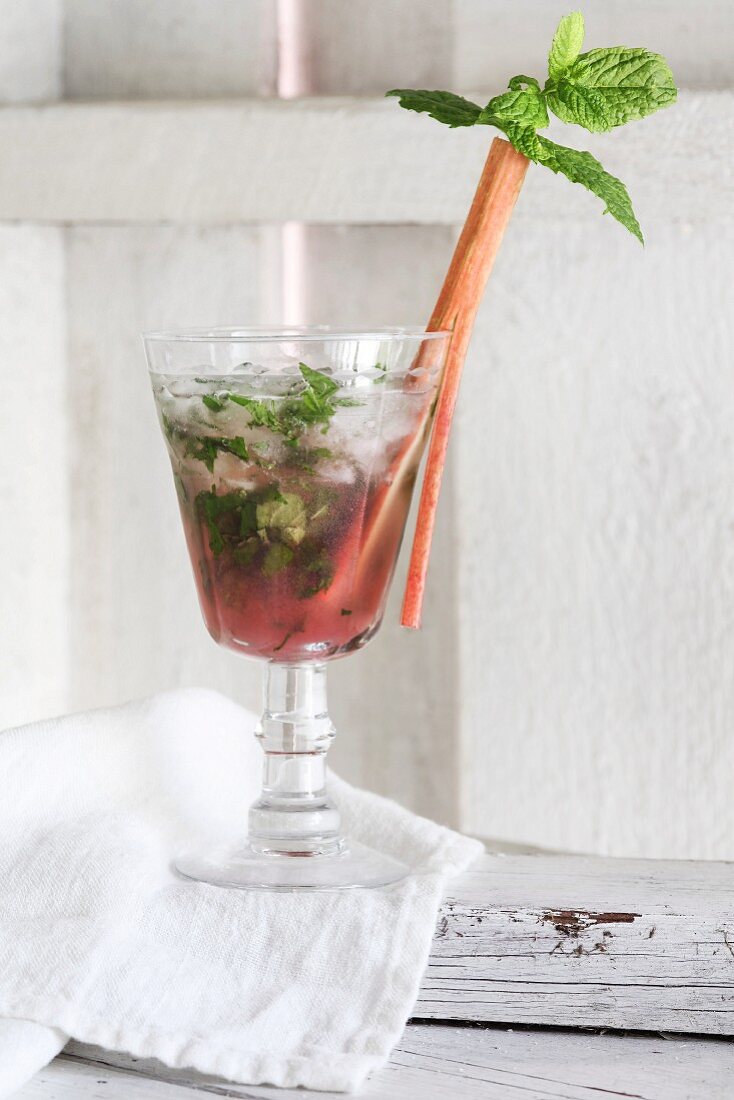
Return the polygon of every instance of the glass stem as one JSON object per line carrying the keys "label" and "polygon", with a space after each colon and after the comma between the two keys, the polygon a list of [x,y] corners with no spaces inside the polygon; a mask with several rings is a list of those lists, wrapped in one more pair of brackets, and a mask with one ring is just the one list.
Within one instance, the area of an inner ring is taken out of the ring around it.
{"label": "glass stem", "polygon": [[344,843],[339,836],[340,820],[338,811],[328,798],[325,789],[326,754],[335,732],[327,711],[325,664],[314,663],[292,664],[270,663],[266,667],[264,689],[264,712],[255,733],[265,753],[262,793],[249,812],[249,835],[251,847],[258,852],[292,856],[332,855],[342,850]]}

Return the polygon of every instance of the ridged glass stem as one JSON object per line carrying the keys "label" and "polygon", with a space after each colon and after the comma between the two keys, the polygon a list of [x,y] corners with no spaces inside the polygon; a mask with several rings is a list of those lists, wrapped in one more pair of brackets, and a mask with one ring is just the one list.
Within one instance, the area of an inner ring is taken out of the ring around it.
{"label": "ridged glass stem", "polygon": [[264,710],[261,721],[255,732],[265,753],[262,794],[250,810],[249,819],[250,844],[256,851],[295,856],[333,854],[341,850],[339,813],[325,794],[325,756],[335,732],[328,714],[326,692],[326,668],[323,663],[285,664],[269,663],[266,667],[264,691]]}

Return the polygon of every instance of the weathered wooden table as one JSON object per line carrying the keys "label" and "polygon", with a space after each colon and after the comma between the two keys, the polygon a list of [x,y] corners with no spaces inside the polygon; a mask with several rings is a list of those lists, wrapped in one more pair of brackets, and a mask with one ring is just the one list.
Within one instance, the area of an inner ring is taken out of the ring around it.
{"label": "weathered wooden table", "polygon": [[[624,860],[542,855],[489,855],[454,882],[440,914],[434,945],[414,1016],[386,1068],[374,1076],[359,1095],[378,1100],[460,1100],[476,1098],[595,1100],[604,1095],[656,1100],[734,1100],[734,864]],[[17,1095],[22,1100],[180,1100],[203,1093],[275,1100],[295,1100],[330,1095],[257,1086],[240,1086],[74,1043]]]}

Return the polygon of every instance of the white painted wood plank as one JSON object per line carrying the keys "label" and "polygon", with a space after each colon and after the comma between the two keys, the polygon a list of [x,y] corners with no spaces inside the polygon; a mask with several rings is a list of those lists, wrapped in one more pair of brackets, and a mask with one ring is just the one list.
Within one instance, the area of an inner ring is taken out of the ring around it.
{"label": "white painted wood plank", "polygon": [[2,375],[0,430],[6,460],[0,463],[0,509],[3,521],[0,543],[0,617],[4,634],[0,645],[0,729],[65,709],[67,702],[69,603],[68,567],[70,554],[68,459],[66,411],[66,324],[62,230],[50,227],[28,226],[0,226],[0,368]]}
{"label": "white painted wood plank", "polygon": [[[269,94],[275,89],[275,0],[112,0],[0,0],[3,49],[0,59],[0,101],[56,99],[63,78],[65,96],[79,98]],[[335,94],[378,93],[389,86],[444,87],[455,90],[480,88],[494,94],[515,71],[543,72],[547,48],[558,13],[548,10],[545,0],[517,0],[510,6],[500,0],[385,0],[300,0],[304,10],[302,25],[314,93]],[[721,88],[731,81],[730,41],[734,28],[734,14],[728,0],[709,0],[703,19],[689,0],[666,0],[646,6],[631,0],[588,0],[585,9],[590,44],[620,41],[651,44],[670,59],[679,82],[685,86]]]}
{"label": "white painted wood plank", "polygon": [[64,0],[64,91],[66,98],[203,97],[273,93],[275,85],[275,8],[272,0],[139,0]]}
{"label": "white painted wood plank", "polygon": [[9,103],[54,100],[61,92],[61,60],[63,0],[0,0],[0,101]]}
{"label": "white painted wood plank", "polygon": [[[394,101],[325,100],[194,103],[67,104],[47,107],[6,107],[0,111],[0,142],[7,153],[0,162],[0,220],[224,223],[298,220],[329,223],[390,223],[461,224],[492,135],[483,129],[450,132],[431,120],[402,111]],[[684,93],[676,108],[610,135],[585,135],[583,145],[602,154],[606,166],[626,178],[641,215],[654,210],[658,220],[711,221],[732,216],[732,92]],[[599,224],[598,200],[546,171],[533,168],[514,219]],[[607,236],[621,230],[604,224]]]}
{"label": "white painted wood plank", "polygon": [[500,895],[505,905],[547,907],[560,909],[578,906],[590,908],[623,910],[642,906],[649,914],[721,917],[734,916],[734,875],[732,862],[606,858],[584,855],[536,853],[509,853],[490,851],[452,883],[448,897],[471,906],[496,906]]}
{"label": "white painted wood plank", "polygon": [[652,205],[639,211],[650,240],[644,252],[602,218],[598,227],[512,224],[477,323],[463,381],[452,444],[459,520],[460,656],[464,773],[462,827],[471,832],[598,854],[730,859],[733,850],[734,680],[730,675],[734,616],[734,434],[734,318],[729,297],[734,271],[732,225],[685,224]]}
{"label": "white painted wood plank", "polygon": [[[596,1100],[600,1095],[631,1096],[652,1100],[727,1100],[734,1071],[734,1045],[722,1040],[586,1034],[563,1031],[534,1031],[409,1025],[385,1069],[375,1074],[355,1096],[371,1100],[500,1100],[516,1096],[525,1100],[547,1100],[552,1096],[568,1100]],[[254,1086],[238,1086],[184,1072],[169,1070],[157,1063],[141,1063],[94,1048],[71,1046],[72,1058],[60,1058],[18,1094],[19,1100],[68,1100],[104,1100],[123,1096],[128,1100],[166,1100],[213,1093],[259,1100],[295,1100],[340,1095]],[[111,1066],[125,1067],[125,1074]]]}
{"label": "white painted wood plank", "polygon": [[[583,9],[587,32],[585,49],[619,43],[634,46],[646,46],[662,54],[669,60],[679,85],[701,87],[726,87],[732,80],[731,44],[734,33],[734,10],[729,0],[707,0],[704,8],[691,0],[657,0],[653,3],[641,3],[637,0],[584,0]],[[453,89],[482,87],[494,94],[515,73],[530,73],[542,80],[546,70],[548,49],[556,23],[566,9],[541,0],[514,0],[510,5],[503,0],[454,0],[451,33],[454,41],[453,64],[454,84],[438,85]]]}
{"label": "white painted wood plank", "polygon": [[731,864],[633,860],[604,860],[590,857],[540,856],[486,856],[473,870],[457,878],[442,909],[428,967],[414,1014],[420,1018],[531,1023],[734,1035],[734,878]]}
{"label": "white painted wood plank", "polygon": [[432,309],[455,241],[455,227],[440,225],[305,225],[303,229],[303,274],[301,320],[306,323],[320,323],[351,326],[424,324]]}
{"label": "white painted wood plank", "polygon": [[67,296],[69,347],[69,426],[72,478],[71,590],[74,613],[69,633],[71,710],[108,705],[175,686],[195,683],[217,688],[252,706],[260,705],[260,667],[218,648],[206,633],[198,607],[167,457],[155,414],[140,333],[147,328],[231,322],[236,315],[256,321],[260,314],[260,294],[268,280],[263,271],[262,232],[254,229],[108,228],[81,227],[67,230]]}
{"label": "white painted wood plank", "polygon": [[[510,75],[529,72],[542,80],[546,72],[548,48],[562,10],[544,0],[436,0],[349,0],[297,0],[302,10],[305,50],[310,62],[312,92],[324,94],[370,94],[392,87],[446,88],[455,91],[483,89],[482,103],[505,87]],[[704,12],[690,0],[657,0],[653,4],[630,0],[586,0],[583,8],[587,29],[586,48],[619,43],[648,46],[668,57],[679,85],[716,88],[728,86],[732,80],[731,44],[734,33],[734,10],[728,0],[708,0]]]}
{"label": "white painted wood plank", "polygon": [[296,0],[300,8],[300,31],[306,63],[306,78],[309,94],[380,94],[392,87],[452,87],[455,6],[452,0],[364,0]]}

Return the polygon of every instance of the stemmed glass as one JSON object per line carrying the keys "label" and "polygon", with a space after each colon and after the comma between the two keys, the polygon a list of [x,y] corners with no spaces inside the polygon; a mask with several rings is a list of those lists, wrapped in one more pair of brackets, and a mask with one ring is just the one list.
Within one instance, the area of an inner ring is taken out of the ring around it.
{"label": "stemmed glass", "polygon": [[385,885],[409,874],[407,866],[342,836],[338,810],[325,791],[325,759],[334,731],[326,705],[326,662],[361,648],[374,636],[381,622],[451,334],[407,329],[341,331],[320,328],[221,329],[147,333],[144,339],[157,409],[169,452],[186,539],[203,616],[211,636],[221,645],[265,662],[264,712],[256,732],[265,755],[262,793],[249,812],[249,833],[235,851],[186,854],[175,865],[187,877],[224,886],[290,889]]}

